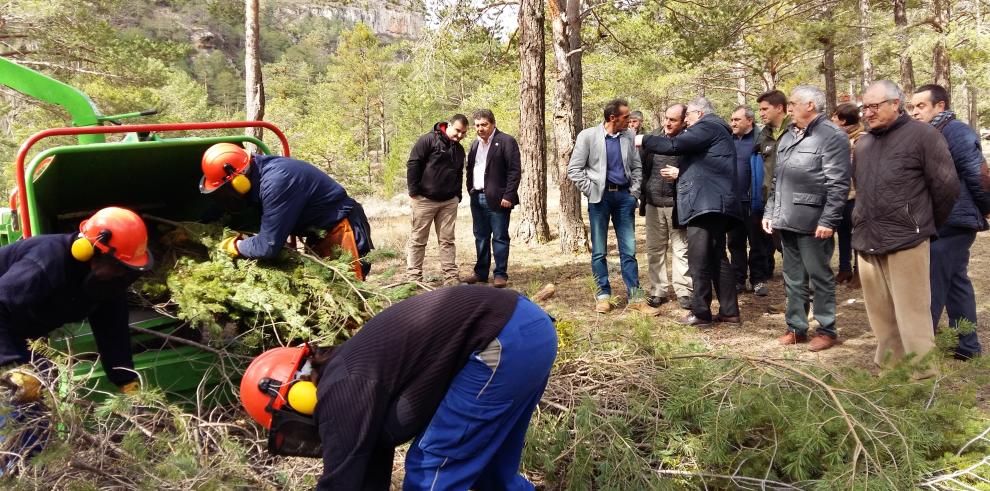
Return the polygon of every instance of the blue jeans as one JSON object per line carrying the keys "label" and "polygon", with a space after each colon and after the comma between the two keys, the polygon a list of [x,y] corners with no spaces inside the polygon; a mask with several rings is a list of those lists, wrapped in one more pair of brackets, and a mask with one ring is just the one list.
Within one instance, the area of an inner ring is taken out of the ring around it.
{"label": "blue jeans", "polygon": [[621,264],[621,274],[631,301],[642,296],[638,276],[638,265],[635,255],[635,216],[637,200],[627,191],[605,191],[599,203],[588,203],[592,249],[591,266],[598,288],[597,297],[610,296],[612,292],[609,281],[606,257],[607,249],[607,234],[609,219],[611,218],[617,241]]}
{"label": "blue jeans", "polygon": [[526,298],[520,297],[513,315],[492,343],[486,348],[471,355],[463,369],[457,373],[427,428],[411,443],[406,459],[403,490],[534,490],[534,485],[518,473],[526,434],[532,414],[544,391],[557,351],[557,336],[552,320],[545,312]]}
{"label": "blue jeans", "polygon": [[[976,231],[953,227],[943,227],[939,232],[939,238],[931,242],[930,269],[931,293],[932,297],[931,306],[933,325],[937,329],[943,310],[947,311],[949,325],[955,327],[960,320],[967,320],[976,326],[977,316],[975,293],[967,271],[971,247],[976,239]],[[968,334],[960,335],[955,352],[962,357],[970,358],[981,355],[981,346],[975,331]]]}
{"label": "blue jeans", "polygon": [[472,193],[470,203],[477,256],[477,260],[474,270],[475,275],[482,281],[486,281],[488,277],[493,254],[495,261],[494,276],[508,279],[507,266],[510,242],[509,233],[509,225],[511,208],[501,208],[497,211],[493,211],[489,208],[486,197],[482,192]]}

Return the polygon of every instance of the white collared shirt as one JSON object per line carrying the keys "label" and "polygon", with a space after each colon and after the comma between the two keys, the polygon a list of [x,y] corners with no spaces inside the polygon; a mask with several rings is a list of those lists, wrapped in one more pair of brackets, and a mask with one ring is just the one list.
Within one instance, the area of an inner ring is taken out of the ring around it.
{"label": "white collared shirt", "polygon": [[485,183],[485,174],[487,163],[487,155],[490,149],[492,140],[494,136],[494,131],[486,143],[482,138],[478,138],[478,146],[475,157],[475,163],[473,169],[473,188],[476,190],[480,190],[484,189]]}

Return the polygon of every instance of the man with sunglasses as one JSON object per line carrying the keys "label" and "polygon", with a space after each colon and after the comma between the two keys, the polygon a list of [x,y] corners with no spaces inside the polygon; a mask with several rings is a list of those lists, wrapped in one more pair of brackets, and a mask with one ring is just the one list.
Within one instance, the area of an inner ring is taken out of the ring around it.
{"label": "man with sunglasses", "polygon": [[[911,119],[904,110],[904,95],[895,83],[884,80],[873,83],[863,95],[863,112],[870,129],[856,144],[854,159],[854,178],[857,190],[857,204],[853,214],[853,247],[860,255],[860,275],[869,321],[878,343],[874,361],[879,365],[895,362],[911,353],[922,357],[934,347],[929,269],[931,241],[949,216],[959,193],[959,180],[945,139],[933,126]],[[933,369],[920,369],[915,372],[916,379],[934,375]]]}

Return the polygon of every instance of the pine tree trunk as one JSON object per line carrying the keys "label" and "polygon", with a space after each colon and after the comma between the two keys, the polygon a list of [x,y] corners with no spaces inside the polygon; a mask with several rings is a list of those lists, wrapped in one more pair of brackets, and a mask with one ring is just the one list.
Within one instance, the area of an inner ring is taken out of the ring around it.
{"label": "pine tree trunk", "polygon": [[520,86],[520,131],[519,140],[521,155],[522,173],[519,191],[522,217],[517,230],[517,237],[526,242],[536,241],[542,244],[551,240],[547,220],[546,194],[547,178],[545,122],[545,87],[544,74],[545,70],[544,21],[544,8],[542,0],[521,0],[519,10],[519,46],[521,81]]}
{"label": "pine tree trunk", "polygon": [[557,70],[553,106],[553,134],[555,146],[555,167],[560,193],[560,205],[558,225],[561,251],[567,253],[580,253],[589,251],[588,235],[581,215],[581,194],[565,173],[574,147],[575,140],[581,126],[581,97],[579,73],[581,62],[581,46],[580,33],[579,0],[549,0],[548,5],[550,9],[554,60]]}
{"label": "pine tree trunk", "polygon": [[907,34],[908,23],[906,7],[907,0],[894,0],[894,17],[897,35],[896,33],[897,44],[901,50],[899,57],[900,63],[900,84],[902,89],[905,94],[913,94],[915,85],[912,59],[908,54],[909,42]]}
{"label": "pine tree trunk", "polygon": [[[831,115],[836,106],[837,95],[836,80],[835,55],[835,46],[831,35],[827,35],[819,39],[823,46],[823,72],[825,80],[825,90],[826,102],[825,115]],[[824,19],[830,23],[832,20],[832,13],[826,5],[823,13]]]}
{"label": "pine tree trunk", "polygon": [[946,46],[946,39],[949,19],[948,16],[949,0],[935,0],[933,4],[935,25],[937,24],[937,30],[939,35],[939,39],[936,44],[933,51],[933,75],[934,83],[940,85],[945,88],[950,95],[950,103],[951,101],[951,93],[950,61]]}
{"label": "pine tree trunk", "polygon": [[974,84],[971,82],[967,84],[968,106],[968,124],[978,135],[980,131],[978,120],[978,110],[977,106],[978,100],[978,91]]}
{"label": "pine tree trunk", "polygon": [[[259,0],[245,0],[245,111],[247,120],[263,120],[265,109],[265,100],[261,66],[259,55],[260,35],[260,28],[258,13]],[[261,140],[263,128],[247,128],[245,133]]]}
{"label": "pine tree trunk", "polygon": [[[875,80],[875,73],[870,52],[870,45],[869,30],[866,25],[870,18],[869,13],[869,0],[859,0],[859,17],[860,27],[859,31],[861,47],[861,87],[864,89]],[[851,93],[851,97],[855,98],[855,93]]]}

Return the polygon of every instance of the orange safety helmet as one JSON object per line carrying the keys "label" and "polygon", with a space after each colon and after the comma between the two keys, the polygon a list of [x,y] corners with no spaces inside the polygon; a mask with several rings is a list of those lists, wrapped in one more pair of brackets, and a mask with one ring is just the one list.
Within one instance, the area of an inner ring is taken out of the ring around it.
{"label": "orange safety helmet", "polygon": [[142,219],[133,211],[117,207],[107,207],[98,211],[88,219],[80,223],[79,237],[72,245],[72,254],[77,260],[84,261],[91,259],[96,251],[108,255],[127,267],[139,271],[146,271],[152,268],[153,262],[152,254],[147,249],[148,236],[146,227]]}
{"label": "orange safety helmet", "polygon": [[251,157],[245,149],[238,145],[231,143],[218,143],[209,147],[203,155],[201,166],[204,175],[201,179],[199,187],[201,193],[206,194],[210,193],[231,181],[237,193],[246,194],[250,188],[250,182],[245,175],[250,167]]}
{"label": "orange safety helmet", "polygon": [[271,429],[273,414],[284,407],[288,407],[288,394],[291,386],[298,381],[297,373],[311,353],[307,344],[300,347],[281,347],[268,350],[255,358],[245,372],[240,385],[240,395],[243,407],[253,419],[267,429]]}

